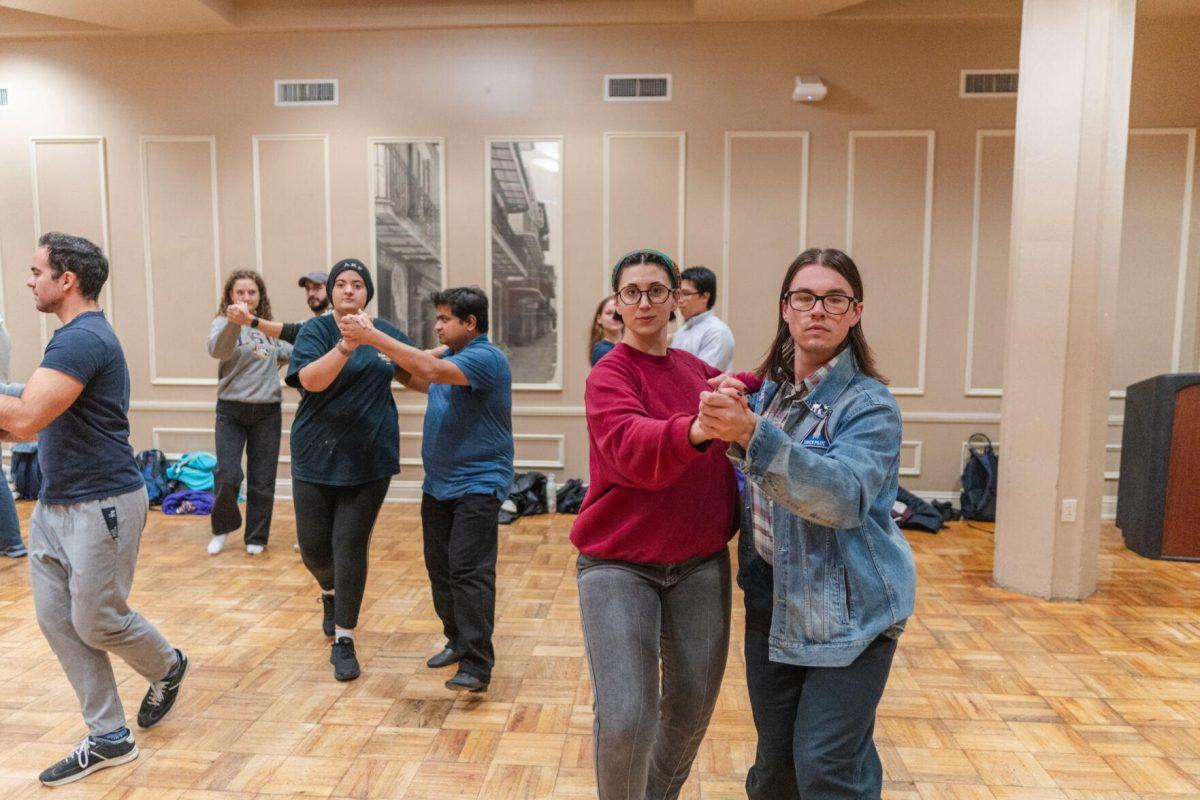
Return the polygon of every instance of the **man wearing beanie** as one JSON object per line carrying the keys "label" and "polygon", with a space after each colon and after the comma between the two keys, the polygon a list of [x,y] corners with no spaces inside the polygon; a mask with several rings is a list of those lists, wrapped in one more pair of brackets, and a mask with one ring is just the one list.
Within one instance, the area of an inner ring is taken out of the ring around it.
{"label": "man wearing beanie", "polygon": [[[393,475],[399,473],[399,434],[396,407],[391,389],[392,380],[409,378],[377,346],[343,339],[338,322],[360,316],[374,294],[373,279],[362,261],[345,258],[331,268],[326,285],[334,312],[305,322],[294,346],[285,381],[290,386],[304,390],[291,431],[293,493],[299,547],[303,561],[320,586],[323,609],[323,633],[333,639],[330,660],[337,681],[354,680],[360,673],[354,637],[366,583],[369,543],[373,526]],[[409,344],[412,340],[385,320],[371,321],[383,339]]]}

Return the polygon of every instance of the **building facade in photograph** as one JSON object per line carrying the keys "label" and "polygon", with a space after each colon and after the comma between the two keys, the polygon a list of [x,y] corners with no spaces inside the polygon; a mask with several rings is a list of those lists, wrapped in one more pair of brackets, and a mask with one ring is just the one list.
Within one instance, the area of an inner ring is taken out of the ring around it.
{"label": "building facade in photograph", "polygon": [[434,312],[428,297],[443,286],[440,143],[414,142],[377,142],[374,153],[375,183],[374,211],[379,316],[391,321],[424,348],[435,347]]}
{"label": "building facade in photograph", "polygon": [[558,373],[558,354],[557,271],[551,255],[560,231],[553,231],[547,205],[560,209],[561,197],[540,199],[534,176],[536,169],[546,173],[548,184],[559,187],[558,146],[556,142],[492,141],[490,148],[491,182],[491,262],[492,340],[507,353],[512,367],[514,383],[537,384],[554,382]]}

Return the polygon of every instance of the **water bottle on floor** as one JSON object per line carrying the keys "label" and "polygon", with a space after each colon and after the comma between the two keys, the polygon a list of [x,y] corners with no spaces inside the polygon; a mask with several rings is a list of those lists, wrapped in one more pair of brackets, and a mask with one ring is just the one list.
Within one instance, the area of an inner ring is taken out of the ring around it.
{"label": "water bottle on floor", "polygon": [[551,472],[547,476],[545,485],[547,513],[552,514],[557,513],[557,489],[555,473]]}

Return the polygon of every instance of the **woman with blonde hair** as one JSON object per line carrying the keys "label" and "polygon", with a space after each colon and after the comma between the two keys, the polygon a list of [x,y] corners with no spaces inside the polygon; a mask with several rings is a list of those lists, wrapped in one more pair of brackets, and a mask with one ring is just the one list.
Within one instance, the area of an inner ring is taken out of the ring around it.
{"label": "woman with blonde hair", "polygon": [[[262,277],[253,270],[236,270],[227,277],[217,315],[212,323],[207,343],[209,354],[219,360],[215,439],[217,460],[209,553],[214,555],[222,551],[228,534],[240,528],[243,520],[237,502],[243,477],[247,478],[245,544],[248,555],[261,554],[269,541],[282,424],[280,366],[288,363],[293,347],[258,330],[258,321],[272,319],[270,303]],[[248,460],[245,477],[241,465],[243,452]]]}

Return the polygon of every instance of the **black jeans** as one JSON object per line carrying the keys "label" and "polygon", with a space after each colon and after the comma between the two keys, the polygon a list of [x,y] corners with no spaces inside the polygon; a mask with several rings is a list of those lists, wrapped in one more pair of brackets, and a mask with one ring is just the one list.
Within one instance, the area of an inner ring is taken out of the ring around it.
{"label": "black jeans", "polygon": [[771,619],[773,574],[770,565],[756,558],[741,571],[746,611],[745,640],[746,677],[758,739],[756,761],[747,774],[746,785],[749,800],[862,800],[881,797],[882,767],[873,739],[876,710],[883,693],[898,640],[880,634],[851,665],[839,668],[805,667],[774,662],[769,659],[768,642]]}
{"label": "black jeans", "polygon": [[281,407],[280,403],[256,404],[217,400],[215,433],[217,466],[214,477],[214,502],[211,518],[211,528],[214,535],[227,534],[240,528],[243,520],[237,502],[240,486],[243,479],[242,456],[245,450],[247,460],[246,525],[244,540],[246,544],[267,545],[272,516],[281,434]]}
{"label": "black jeans", "polygon": [[348,486],[320,484],[293,479],[293,492],[299,548],[305,565],[324,591],[333,589],[335,593],[335,626],[352,630],[357,624],[367,580],[369,544],[374,524],[391,481],[389,477],[368,483]]}
{"label": "black jeans", "polygon": [[435,610],[442,622],[448,646],[461,655],[460,669],[488,683],[495,660],[492,638],[495,609],[495,581],[500,500],[493,495],[471,494],[443,501],[425,493],[422,498],[421,513],[423,525],[424,555],[431,586]]}

